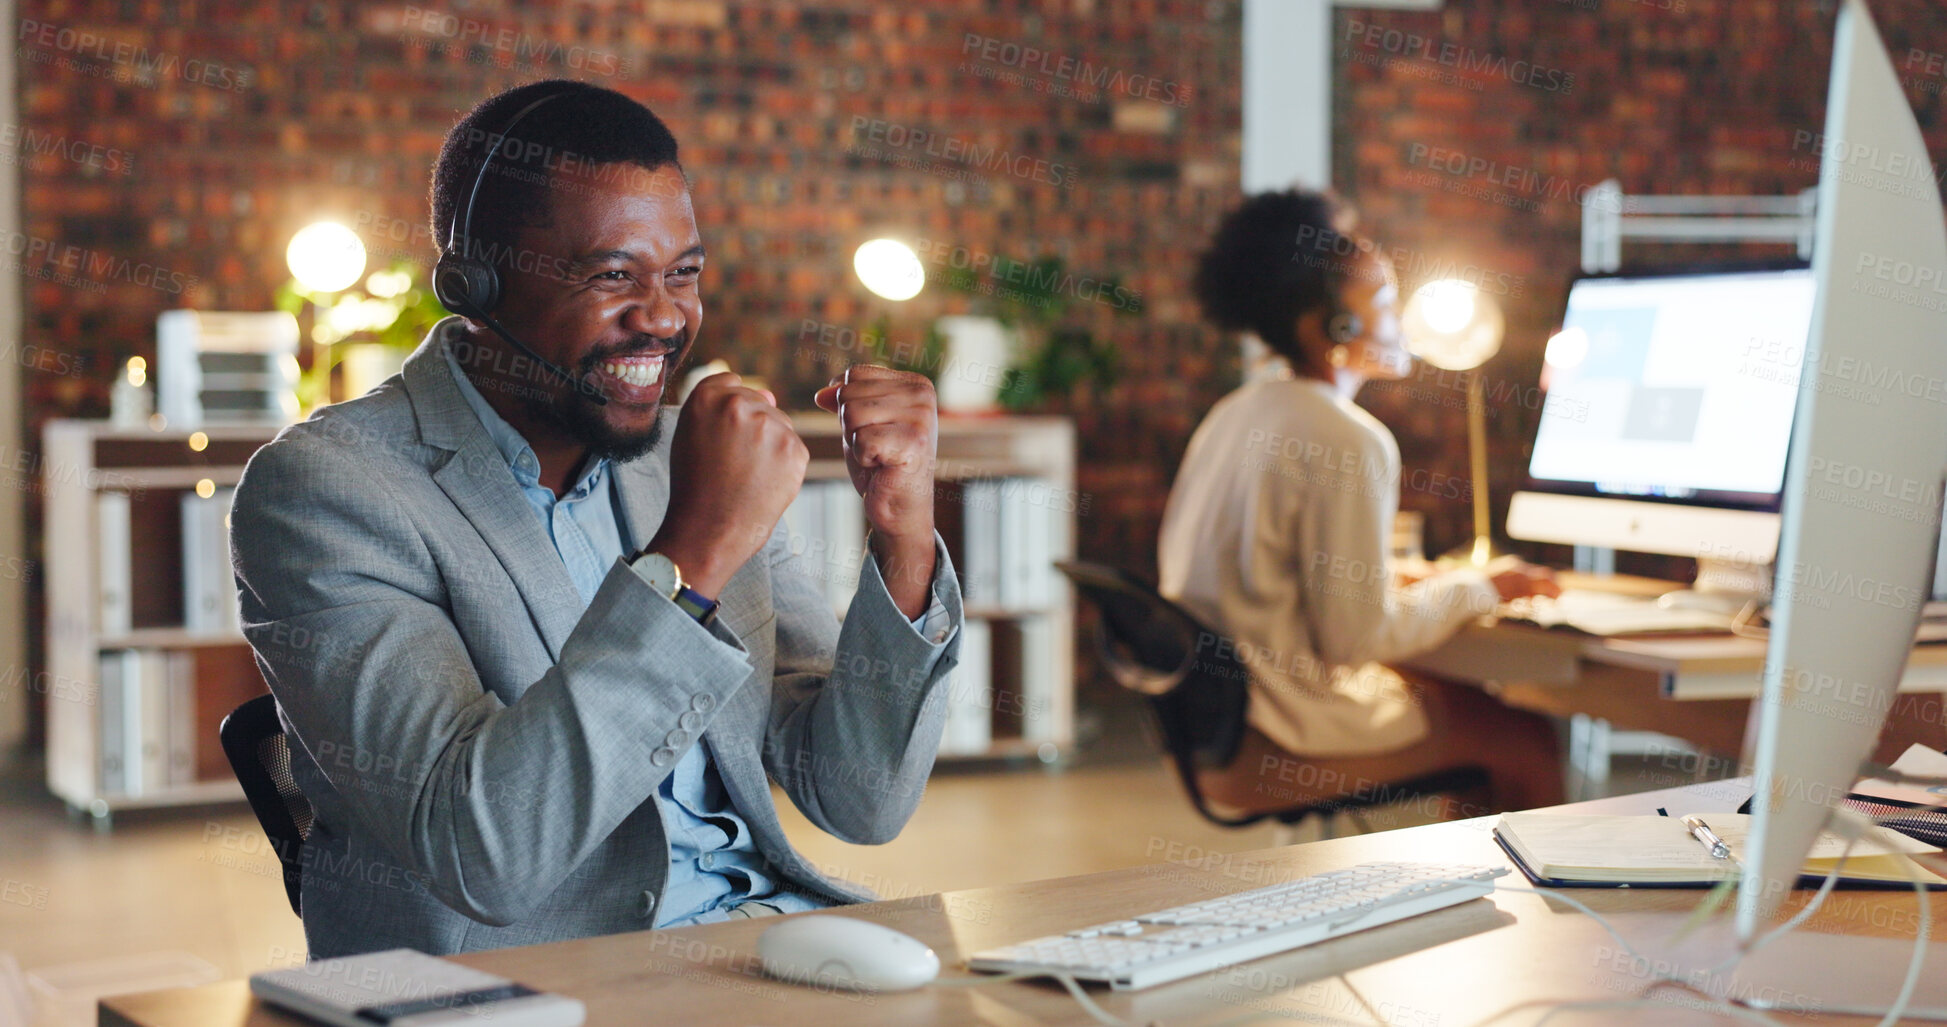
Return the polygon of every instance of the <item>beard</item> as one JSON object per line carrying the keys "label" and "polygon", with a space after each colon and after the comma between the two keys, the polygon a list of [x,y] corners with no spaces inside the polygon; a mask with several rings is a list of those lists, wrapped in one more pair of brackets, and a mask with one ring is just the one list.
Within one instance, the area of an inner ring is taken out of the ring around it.
{"label": "beard", "polygon": [[668,397],[670,384],[678,379],[688,356],[683,339],[665,339],[639,334],[623,345],[588,353],[574,368],[578,382],[593,374],[601,361],[642,351],[669,350],[662,379],[663,389],[656,403],[656,415],[645,429],[631,431],[615,429],[604,417],[605,406],[595,402],[573,382],[547,398],[530,397],[525,401],[530,415],[558,427],[587,449],[592,457],[625,464],[653,450],[662,439],[661,411]]}

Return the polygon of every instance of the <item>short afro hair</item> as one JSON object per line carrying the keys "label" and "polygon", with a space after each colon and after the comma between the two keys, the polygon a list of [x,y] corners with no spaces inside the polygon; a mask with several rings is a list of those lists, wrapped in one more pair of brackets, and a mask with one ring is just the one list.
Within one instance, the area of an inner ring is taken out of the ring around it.
{"label": "short afro hair", "polygon": [[1206,320],[1227,331],[1250,331],[1302,373],[1325,371],[1324,354],[1304,353],[1295,333],[1298,317],[1314,310],[1335,311],[1340,293],[1366,246],[1352,235],[1357,213],[1330,193],[1293,189],[1251,196],[1222,219],[1207,250],[1199,258],[1192,286]]}
{"label": "short afro hair", "polygon": [[[431,227],[435,244],[444,255],[454,219],[463,212],[483,162],[492,151],[492,165],[478,192],[469,233],[473,241],[505,254],[518,226],[545,223],[553,170],[616,164],[654,171],[667,166],[679,167],[677,141],[663,122],[643,104],[612,90],[571,80],[548,80],[512,88],[480,102],[449,131],[433,169],[430,195]],[[545,96],[550,99],[521,120],[510,137],[505,130],[519,113]]]}

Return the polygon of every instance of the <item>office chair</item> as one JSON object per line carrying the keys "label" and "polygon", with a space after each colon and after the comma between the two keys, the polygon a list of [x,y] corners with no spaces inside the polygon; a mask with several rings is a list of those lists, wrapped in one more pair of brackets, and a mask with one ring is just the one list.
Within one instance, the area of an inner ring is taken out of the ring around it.
{"label": "office chair", "polygon": [[293,913],[301,915],[302,849],[312,824],[313,810],[296,785],[292,773],[289,743],[283,731],[274,697],[267,693],[245,702],[225,717],[218,729],[222,747],[247,799],[282,866],[284,884]]}
{"label": "office chair", "polygon": [[1236,756],[1245,733],[1249,671],[1223,636],[1128,572],[1104,565],[1064,560],[1054,564],[1098,611],[1096,642],[1104,666],[1119,685],[1148,696],[1169,756],[1194,807],[1204,818],[1222,827],[1245,827],[1270,818],[1292,830],[1309,817],[1319,817],[1329,837],[1332,813],[1345,812],[1365,829],[1360,810],[1438,795],[1484,790],[1489,780],[1484,767],[1460,766],[1385,785],[1366,794],[1356,794],[1252,814],[1226,816],[1211,809],[1197,782],[1198,769],[1226,767]]}

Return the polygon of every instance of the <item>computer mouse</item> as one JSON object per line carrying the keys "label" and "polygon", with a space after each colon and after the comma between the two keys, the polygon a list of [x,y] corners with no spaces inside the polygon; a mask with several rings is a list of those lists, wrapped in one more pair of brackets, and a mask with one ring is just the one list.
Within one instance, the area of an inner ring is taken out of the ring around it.
{"label": "computer mouse", "polygon": [[766,974],[793,983],[850,990],[897,991],[918,988],[937,977],[941,963],[930,947],[899,931],[860,919],[830,915],[804,915],[787,918],[764,931],[756,947]]}

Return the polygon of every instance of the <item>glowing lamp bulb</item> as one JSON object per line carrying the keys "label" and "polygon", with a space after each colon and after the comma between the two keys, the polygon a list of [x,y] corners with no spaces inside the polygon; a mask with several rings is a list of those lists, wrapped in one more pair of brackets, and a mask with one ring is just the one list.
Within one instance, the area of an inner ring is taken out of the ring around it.
{"label": "glowing lamp bulb", "polygon": [[1579,366],[1587,357],[1590,346],[1589,337],[1581,328],[1571,327],[1564,329],[1549,339],[1545,346],[1544,361],[1551,367],[1566,370]]}
{"label": "glowing lamp bulb", "polygon": [[325,221],[307,226],[292,237],[286,252],[287,264],[293,276],[307,289],[314,292],[337,292],[357,282],[364,271],[367,259],[366,251],[357,234],[339,223]]}
{"label": "glowing lamp bulb", "polygon": [[855,252],[854,269],[863,284],[873,293],[889,300],[904,301],[920,293],[925,281],[924,269],[916,253],[906,244],[893,239],[881,238],[866,242]]}
{"label": "glowing lamp bulb", "polygon": [[1424,317],[1428,326],[1438,332],[1450,334],[1462,332],[1475,317],[1477,287],[1471,283],[1459,280],[1440,280],[1428,284],[1420,290],[1424,305]]}

